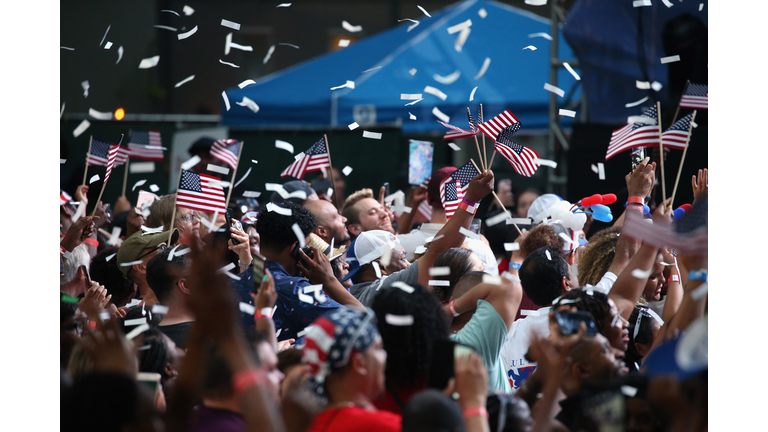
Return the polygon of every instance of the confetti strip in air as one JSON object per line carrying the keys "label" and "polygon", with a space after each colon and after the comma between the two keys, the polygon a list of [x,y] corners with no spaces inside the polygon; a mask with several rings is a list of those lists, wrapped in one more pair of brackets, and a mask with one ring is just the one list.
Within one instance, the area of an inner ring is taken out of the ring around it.
{"label": "confetti strip in air", "polygon": [[221,22],[221,26],[231,28],[235,30],[240,30],[240,24],[235,22],[224,19],[222,19]]}
{"label": "confetti strip in air", "polygon": [[158,64],[160,56],[158,55],[153,57],[142,59],[139,66],[139,69],[148,69],[154,67]]}
{"label": "confetti strip in air", "polygon": [[195,75],[192,75],[179,82],[173,87],[176,88],[177,88],[186,83],[193,80],[195,77]]}
{"label": "confetti strip in air", "polygon": [[491,61],[490,57],[486,57],[480,70],[476,76],[473,78],[476,80],[482,77],[486,72],[491,62]]}
{"label": "confetti strip in air", "polygon": [[661,58],[660,60],[662,64],[673,63],[671,62],[676,62],[680,61],[680,56],[678,55],[674,55],[676,56],[670,56]]}
{"label": "confetti strip in air", "polygon": [[572,118],[575,117],[576,112],[571,110],[561,109],[559,109],[559,115],[563,116],[572,117]]}
{"label": "confetti strip in air", "polygon": [[443,267],[431,267],[429,270],[429,275],[432,276],[449,276],[450,274],[450,267],[446,266],[441,266]]}
{"label": "confetti strip in air", "polygon": [[364,138],[377,139],[381,139],[382,135],[382,133],[378,133],[374,132],[365,131],[363,132],[363,136]]}
{"label": "confetti strip in air", "polygon": [[187,32],[178,34],[178,36],[177,34],[178,40],[182,40],[188,38],[196,33],[198,29],[198,26],[196,26]]}
{"label": "confetti strip in air", "polygon": [[74,137],[77,137],[82,134],[85,130],[89,128],[90,124],[90,122],[89,121],[84,119],[75,129],[73,132]]}
{"label": "confetti strip in air", "polygon": [[395,326],[410,326],[414,324],[414,319],[412,315],[395,315],[387,313],[385,315],[385,319],[386,323]]}
{"label": "confetti strip in air", "polygon": [[548,83],[544,83],[544,89],[550,92],[554,93],[560,97],[563,97],[565,93],[564,92],[563,90],[559,88]]}
{"label": "confetti strip in air", "polygon": [[573,77],[577,80],[581,80],[580,76],[576,73],[574,69],[566,62],[564,62],[563,65]]}

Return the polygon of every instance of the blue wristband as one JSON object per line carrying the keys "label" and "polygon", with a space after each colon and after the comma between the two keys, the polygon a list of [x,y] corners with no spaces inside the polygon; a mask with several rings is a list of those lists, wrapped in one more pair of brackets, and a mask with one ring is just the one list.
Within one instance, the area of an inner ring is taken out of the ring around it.
{"label": "blue wristband", "polygon": [[509,265],[509,269],[513,269],[518,270],[521,268],[521,264],[514,262],[510,262]]}
{"label": "blue wristband", "polygon": [[706,270],[693,270],[689,272],[688,279],[689,281],[696,280],[707,282],[707,278],[708,274]]}

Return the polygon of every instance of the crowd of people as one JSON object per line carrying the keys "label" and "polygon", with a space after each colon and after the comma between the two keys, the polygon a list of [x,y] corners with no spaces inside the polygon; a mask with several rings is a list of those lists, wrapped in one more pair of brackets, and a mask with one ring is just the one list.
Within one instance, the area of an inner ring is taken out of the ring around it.
{"label": "crowd of people", "polygon": [[[693,229],[706,229],[707,169],[690,179],[695,201],[681,218],[668,201],[650,201],[659,171],[647,157],[619,184],[605,184],[618,198],[612,223],[595,222],[587,207],[532,189],[513,190],[513,180],[496,178],[491,170],[483,170],[469,182],[458,209],[448,218],[440,196],[440,184],[457,169],[449,166],[435,171],[427,183],[405,191],[405,205],[395,205],[378,184],[356,191],[328,190],[327,173],[340,185],[344,175],[335,167],[316,181],[289,180],[263,202],[233,195],[229,220],[220,212],[208,213],[177,206],[174,194],[163,195],[148,206],[136,208],[123,196],[109,206],[87,201],[88,185],[60,193],[60,303],[61,429],[83,431],[489,431],[699,431],[707,429],[707,252],[673,247]],[[647,235],[621,233],[634,219],[642,219]],[[479,228],[474,223],[480,202],[490,202]],[[668,241],[656,229],[671,226],[677,237]],[[430,219],[415,210],[425,203],[432,209]]]}

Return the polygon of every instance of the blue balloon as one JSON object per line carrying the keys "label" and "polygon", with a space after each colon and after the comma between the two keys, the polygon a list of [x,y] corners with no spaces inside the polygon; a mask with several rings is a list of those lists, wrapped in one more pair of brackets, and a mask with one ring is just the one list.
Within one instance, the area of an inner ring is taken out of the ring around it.
{"label": "blue balloon", "polygon": [[613,218],[611,214],[599,213],[596,212],[592,214],[593,218],[599,221],[604,222],[611,222]]}
{"label": "blue balloon", "polygon": [[646,205],[644,203],[643,208],[643,213],[647,215],[648,214],[650,213],[650,208]]}
{"label": "blue balloon", "polygon": [[682,217],[685,213],[685,209],[681,208],[679,208],[674,210],[674,214],[672,220],[675,221],[676,221]]}
{"label": "blue balloon", "polygon": [[589,207],[596,213],[607,214],[611,214],[611,211],[609,207],[601,204],[596,204]]}

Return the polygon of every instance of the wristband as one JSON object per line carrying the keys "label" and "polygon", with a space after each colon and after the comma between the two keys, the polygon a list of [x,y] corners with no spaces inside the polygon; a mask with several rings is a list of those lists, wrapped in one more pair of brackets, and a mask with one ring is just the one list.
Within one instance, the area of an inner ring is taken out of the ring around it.
{"label": "wristband", "polygon": [[238,260],[238,264],[240,268],[244,269],[248,269],[253,262],[253,260],[248,264],[244,264]]}
{"label": "wristband", "polygon": [[479,207],[478,204],[466,198],[463,198],[462,202],[460,203],[459,204],[459,208],[464,210],[474,215]]}
{"label": "wristband", "polygon": [[84,240],[83,239],[83,243],[91,245],[95,247],[97,247],[99,246],[99,242],[95,239],[91,238],[88,238]]}
{"label": "wristband", "polygon": [[479,204],[465,197],[463,197],[462,200],[462,202],[466,203],[471,206],[475,207],[479,206],[477,205]]}
{"label": "wristband", "polygon": [[260,385],[266,380],[265,375],[263,370],[256,368],[252,369],[244,370],[235,374],[232,379],[233,396],[237,397],[251,387]]}
{"label": "wristband", "polygon": [[67,259],[71,256],[71,252],[67,250],[62,246],[60,246],[60,252],[62,256],[66,259]]}
{"label": "wristband", "polygon": [[510,262],[509,265],[509,269],[513,269],[518,270],[521,268],[521,264],[519,263],[514,262]]}
{"label": "wristband", "polygon": [[692,270],[689,272],[688,279],[689,281],[694,280],[698,280],[702,281],[707,282],[707,278],[708,274],[707,271],[702,269],[703,270]]}
{"label": "wristband", "polygon": [[642,197],[636,196],[629,196],[627,202],[629,204],[633,204],[644,205],[644,201]]}
{"label": "wristband", "polygon": [[449,303],[449,309],[455,318],[456,317],[460,315],[456,310],[454,306],[454,300],[451,300]]}
{"label": "wristband", "polygon": [[271,319],[272,317],[272,308],[267,307],[255,311],[254,316],[254,321],[262,318],[266,318]]}
{"label": "wristband", "polygon": [[675,274],[676,275],[671,275],[671,281],[674,282],[679,282],[679,276]]}
{"label": "wristband", "polygon": [[483,417],[488,418],[488,413],[485,407],[479,406],[481,407],[476,407],[465,409],[463,412],[463,416],[465,419],[469,417],[478,415]]}

